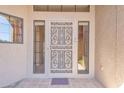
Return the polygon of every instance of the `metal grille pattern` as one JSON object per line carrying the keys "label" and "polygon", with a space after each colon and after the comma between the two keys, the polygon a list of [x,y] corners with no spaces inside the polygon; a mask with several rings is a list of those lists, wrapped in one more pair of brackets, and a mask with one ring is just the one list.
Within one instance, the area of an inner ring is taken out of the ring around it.
{"label": "metal grille pattern", "polygon": [[51,73],[72,73],[72,45],[73,41],[72,43],[73,37],[72,38],[73,34],[72,36],[73,32],[73,23],[71,22],[51,22],[51,27],[50,32],[51,30],[51,35],[50,40],[51,38],[51,42],[50,45],[51,43],[50,49],[51,47],[51,64],[50,62]]}

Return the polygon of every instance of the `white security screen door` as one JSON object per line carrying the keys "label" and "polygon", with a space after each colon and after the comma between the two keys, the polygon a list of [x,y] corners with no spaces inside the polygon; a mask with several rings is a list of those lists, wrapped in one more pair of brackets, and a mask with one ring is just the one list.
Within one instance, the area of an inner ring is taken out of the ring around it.
{"label": "white security screen door", "polygon": [[55,76],[59,77],[57,76],[64,77],[72,75],[71,76],[74,74],[73,64],[74,66],[73,57],[73,39],[74,41],[73,36],[73,22],[71,21],[49,21],[45,24],[47,24],[46,28],[48,33],[47,34],[47,51],[46,49],[47,53],[46,58],[48,62],[47,65],[48,63],[48,74],[51,76]]}

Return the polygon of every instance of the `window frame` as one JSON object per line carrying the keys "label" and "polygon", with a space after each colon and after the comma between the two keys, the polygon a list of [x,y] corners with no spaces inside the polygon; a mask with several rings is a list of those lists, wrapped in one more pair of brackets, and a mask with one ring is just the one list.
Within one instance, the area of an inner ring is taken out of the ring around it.
{"label": "window frame", "polygon": [[22,38],[21,42],[3,42],[5,41],[1,42],[0,40],[0,44],[1,43],[5,44],[3,43],[8,44],[24,44],[24,29],[23,31],[24,27],[24,23],[23,20],[24,22],[23,18],[9,14],[1,12],[0,13],[0,14],[4,16],[4,15],[9,17],[9,20],[8,20],[10,23],[11,25],[11,20],[10,22],[11,17],[17,18],[17,19],[21,20],[22,24],[21,26],[22,32],[21,30],[22,34],[21,36]]}
{"label": "window frame", "polygon": [[[90,7],[92,6],[88,5],[87,4],[88,9],[84,10],[80,11],[82,10],[78,10],[78,8],[79,6],[83,6],[84,5],[33,5],[32,11],[34,12],[78,12],[78,13],[82,12],[86,13],[90,12]],[[73,6],[74,9],[72,10],[74,11],[70,10],[72,11],[67,10],[69,11],[62,10],[64,9],[62,8],[66,6]],[[50,7],[51,6],[61,6],[59,8],[61,9],[59,10],[55,10],[53,11],[49,9]],[[40,6],[38,7],[43,6],[41,7],[45,6],[45,9],[44,10],[40,10],[39,8],[39,11],[36,7],[36,6]]]}

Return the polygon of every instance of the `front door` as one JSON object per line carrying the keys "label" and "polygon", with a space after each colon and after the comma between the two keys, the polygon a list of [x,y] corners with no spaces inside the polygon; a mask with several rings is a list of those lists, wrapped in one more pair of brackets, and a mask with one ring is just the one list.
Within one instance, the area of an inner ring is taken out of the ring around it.
{"label": "front door", "polygon": [[47,43],[47,53],[46,58],[48,61],[48,72],[49,76],[56,77],[64,77],[73,76],[74,72],[74,64],[73,57],[74,59],[73,48],[73,42],[74,44],[73,39],[74,41],[73,37],[74,31],[73,26],[73,22],[71,21],[48,21],[47,24],[46,28],[48,33],[47,34],[47,40],[48,38]]}
{"label": "front door", "polygon": [[74,21],[67,21],[69,20],[63,21],[56,21],[52,20],[52,21],[47,20],[45,21],[36,21],[34,22],[35,26],[34,25],[35,29],[34,31],[35,33],[35,37],[34,42],[35,40],[34,47],[34,73],[39,74],[45,75],[47,77],[82,77],[82,75],[90,73],[89,72],[89,22],[85,21],[78,21],[80,22]]}

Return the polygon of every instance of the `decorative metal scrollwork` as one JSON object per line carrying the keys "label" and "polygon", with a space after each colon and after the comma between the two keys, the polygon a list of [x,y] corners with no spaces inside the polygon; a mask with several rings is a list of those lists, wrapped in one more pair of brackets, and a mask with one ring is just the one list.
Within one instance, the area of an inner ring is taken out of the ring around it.
{"label": "decorative metal scrollwork", "polygon": [[51,34],[51,38],[50,36],[51,42],[51,66],[50,64],[51,73],[72,73],[72,45],[73,41],[72,43],[73,38],[72,40],[73,36],[72,38],[73,34],[73,23],[71,22],[51,22],[51,30],[50,28]]}

